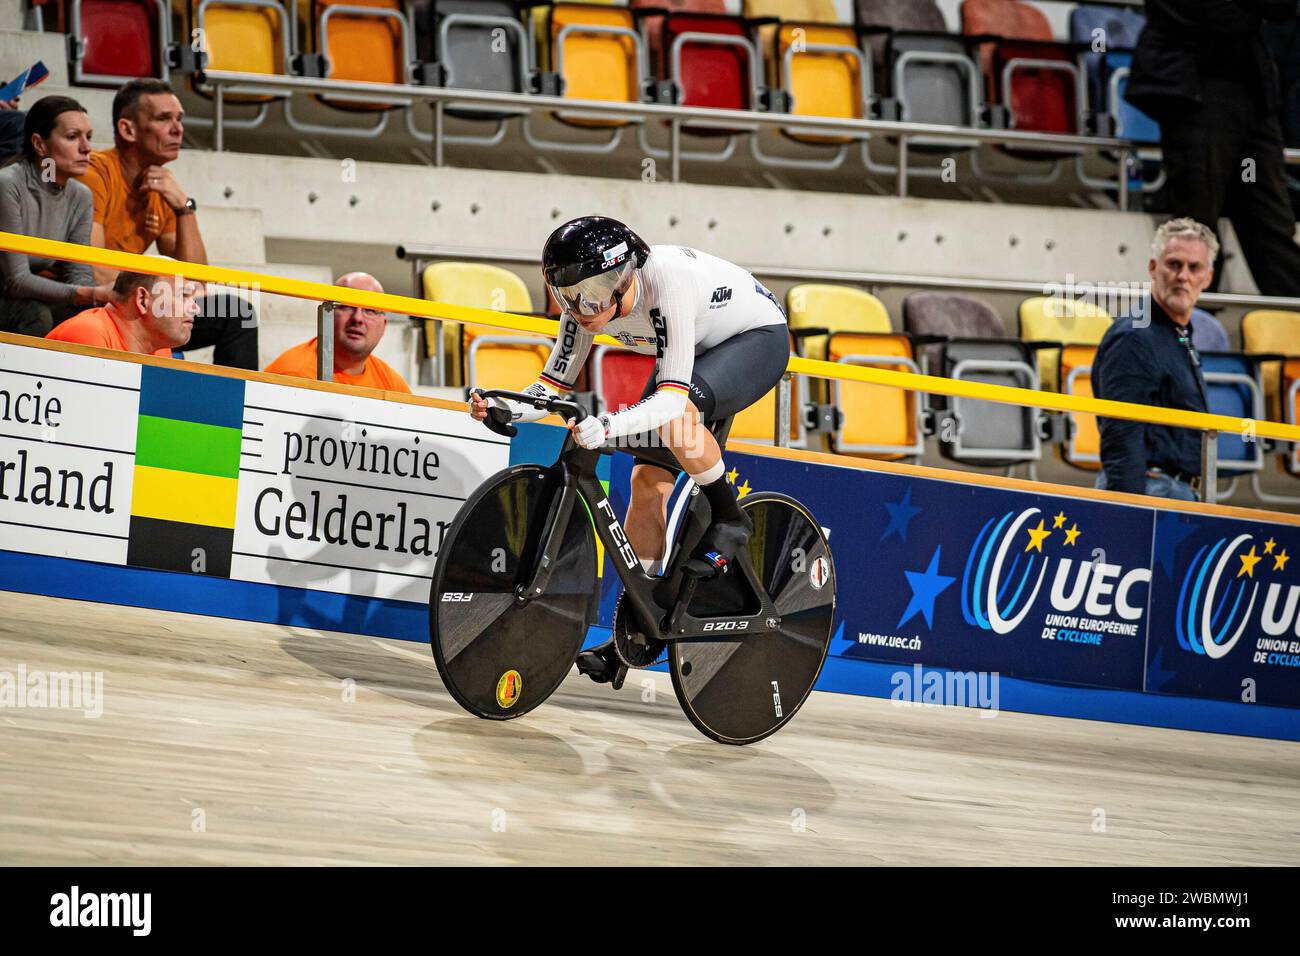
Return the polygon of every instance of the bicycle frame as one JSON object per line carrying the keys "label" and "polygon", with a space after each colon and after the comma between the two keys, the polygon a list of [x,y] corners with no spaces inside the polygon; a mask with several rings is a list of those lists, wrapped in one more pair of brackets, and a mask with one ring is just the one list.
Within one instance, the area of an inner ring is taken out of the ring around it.
{"label": "bicycle frame", "polygon": [[[769,595],[758,580],[747,550],[733,557],[728,573],[741,573],[749,606],[759,607],[755,613],[714,617],[696,617],[687,610],[702,578],[683,572],[683,567],[704,528],[696,500],[691,501],[663,577],[647,576],[596,475],[596,464],[602,451],[582,449],[568,434],[554,467],[563,485],[551,507],[529,572],[516,589],[516,601],[525,602],[545,592],[576,500],[580,496],[591,515],[596,533],[609,556],[642,627],[653,623],[653,632],[645,635],[662,641],[739,639],[776,630],[782,622]],[[579,404],[561,399],[547,399],[501,390],[480,392],[486,398],[498,396],[523,401],[581,420],[586,414]],[[672,602],[665,607],[654,594],[665,582],[674,593]],[[489,414],[490,427],[504,434],[513,434],[513,427]]]}

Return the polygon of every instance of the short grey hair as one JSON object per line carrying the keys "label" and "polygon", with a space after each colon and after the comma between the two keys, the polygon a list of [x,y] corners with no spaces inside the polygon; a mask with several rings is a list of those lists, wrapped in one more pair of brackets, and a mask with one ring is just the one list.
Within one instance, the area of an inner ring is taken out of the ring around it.
{"label": "short grey hair", "polygon": [[1212,265],[1218,257],[1220,245],[1214,232],[1207,226],[1191,218],[1176,218],[1163,223],[1156,231],[1152,241],[1151,254],[1153,259],[1159,260],[1169,243],[1175,239],[1199,240],[1208,247],[1210,261]]}

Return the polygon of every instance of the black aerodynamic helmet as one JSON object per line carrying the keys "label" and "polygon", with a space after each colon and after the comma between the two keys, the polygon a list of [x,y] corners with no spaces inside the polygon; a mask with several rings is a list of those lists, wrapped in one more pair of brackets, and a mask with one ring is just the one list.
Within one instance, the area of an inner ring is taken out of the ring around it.
{"label": "black aerodynamic helmet", "polygon": [[649,246],[626,225],[614,219],[598,216],[586,216],[567,222],[554,231],[546,242],[542,254],[544,279],[557,301],[565,311],[586,315],[595,315],[617,303],[621,312],[623,294],[627,292],[636,270],[644,265],[650,251]]}

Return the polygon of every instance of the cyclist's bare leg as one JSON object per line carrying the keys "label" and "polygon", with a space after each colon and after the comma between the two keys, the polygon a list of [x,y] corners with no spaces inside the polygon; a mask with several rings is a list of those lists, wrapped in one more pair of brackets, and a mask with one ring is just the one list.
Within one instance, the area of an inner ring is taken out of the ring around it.
{"label": "cyclist's bare leg", "polygon": [[[674,486],[673,474],[652,464],[638,463],[633,467],[631,483],[631,498],[625,526],[629,540],[637,554],[643,561],[662,560],[666,528],[666,504]],[[694,478],[706,473],[721,460],[721,451],[713,434],[704,424],[697,408],[688,401],[683,417],[660,428],[658,434],[664,445],[671,450],[688,475]]]}
{"label": "cyclist's bare leg", "polygon": [[631,496],[625,526],[629,541],[642,562],[662,560],[666,530],[666,505],[675,483],[673,473],[653,465],[639,462],[633,466],[631,477]]}

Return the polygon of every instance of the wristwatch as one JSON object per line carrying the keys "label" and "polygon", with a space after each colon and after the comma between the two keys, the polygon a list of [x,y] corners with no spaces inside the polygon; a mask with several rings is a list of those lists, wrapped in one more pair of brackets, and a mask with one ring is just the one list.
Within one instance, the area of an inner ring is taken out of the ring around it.
{"label": "wristwatch", "polygon": [[186,202],[180,207],[174,210],[175,215],[179,216],[183,216],[191,214],[195,212],[197,208],[197,202],[192,198],[187,198]]}

